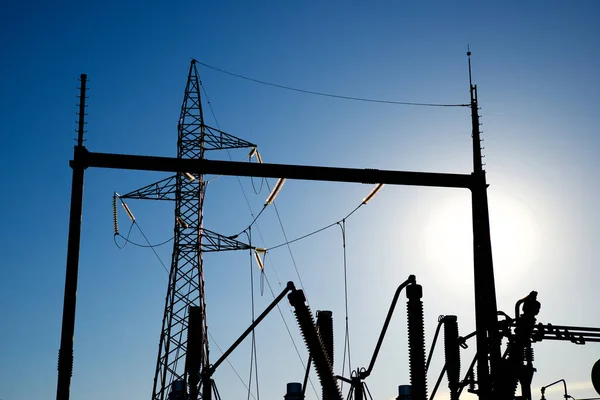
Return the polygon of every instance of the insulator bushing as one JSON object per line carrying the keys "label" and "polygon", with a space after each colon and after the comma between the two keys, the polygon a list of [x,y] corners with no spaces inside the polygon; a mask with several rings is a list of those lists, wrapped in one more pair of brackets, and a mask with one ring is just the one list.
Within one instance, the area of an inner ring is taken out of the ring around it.
{"label": "insulator bushing", "polygon": [[[317,311],[317,324],[318,332],[326,354],[329,360],[332,368],[334,363],[334,341],[333,330],[332,311]],[[323,400],[328,400],[328,399],[325,393],[323,393]]]}
{"label": "insulator bushing", "polygon": [[413,400],[426,400],[427,396],[427,388],[425,368],[426,363],[425,350],[424,323],[422,296],[422,285],[414,284],[406,286],[406,292],[408,300],[407,304],[408,324],[408,335],[409,357],[410,378]]}
{"label": "insulator bushing", "polygon": [[317,313],[317,326],[320,338],[323,343],[326,353],[333,366],[334,348],[333,323],[332,318],[332,311],[323,311],[319,310]]}
{"label": "insulator bushing", "polygon": [[529,363],[532,363],[534,360],[534,351],[533,347],[529,346],[525,348],[525,361]]}
{"label": "insulator bushing", "polygon": [[451,400],[457,400],[458,396],[460,376],[460,352],[458,340],[459,335],[458,330],[457,317],[452,315],[444,317],[443,321],[444,325],[444,349],[448,382],[448,386],[451,394]]}
{"label": "insulator bushing", "polygon": [[328,400],[342,400],[343,397],[333,371],[332,365],[326,353],[322,342],[319,336],[310,310],[307,304],[305,304],[306,299],[302,290],[295,290],[287,296],[290,303],[294,308],[294,312],[303,337],[308,350],[312,358],[315,368],[323,389],[323,393],[326,394]]}
{"label": "insulator bushing", "polygon": [[112,202],[113,214],[113,215],[114,234],[117,235],[118,235],[119,231],[118,230],[118,221],[117,202],[117,195],[115,194],[114,193]]}

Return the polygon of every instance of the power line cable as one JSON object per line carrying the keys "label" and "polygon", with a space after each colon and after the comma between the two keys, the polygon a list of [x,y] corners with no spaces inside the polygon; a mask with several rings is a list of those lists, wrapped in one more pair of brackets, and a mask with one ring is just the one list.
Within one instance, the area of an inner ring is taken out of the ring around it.
{"label": "power line cable", "polygon": [[[303,284],[298,268],[297,264],[294,257],[291,247],[288,243],[287,246],[296,274],[299,280],[300,285],[305,293],[307,304],[311,305],[310,304],[306,295],[306,291]],[[272,202],[275,211],[285,240],[288,241],[286,232],[276,205],[274,201]],[[267,187],[270,189],[267,181]]]}
{"label": "power line cable", "polygon": [[133,221],[133,223],[138,229],[148,244],[148,246],[153,252],[161,264],[164,270],[169,274],[169,271],[156,251],[149,241],[147,237],[137,222],[138,221]]}
{"label": "power line cable", "polygon": [[228,75],[253,82],[269,86],[292,91],[326,97],[365,102],[400,105],[418,106],[437,107],[469,107],[471,104],[452,104],[430,103],[408,102],[376,99],[341,95],[329,93],[307,90],[269,82],[245,76],[218,68],[196,60],[197,63],[203,66]]}
{"label": "power line cable", "polygon": [[[251,354],[249,378],[249,388],[248,395],[247,399],[249,400],[250,396],[250,388],[252,384],[252,379],[253,365],[255,370],[256,380],[257,400],[261,399],[259,395],[258,372],[257,358],[256,345],[256,333],[255,329],[252,329],[251,338]],[[251,230],[248,230],[247,235],[247,240],[251,248],[249,252],[250,262],[249,264],[250,268],[250,280],[251,302],[251,309],[252,325],[255,321],[255,309],[254,288],[252,252],[252,241]]]}
{"label": "power line cable", "polygon": [[[294,339],[279,305],[278,303],[277,308],[290,338],[303,368],[306,368]],[[244,189],[239,176],[236,176],[237,180],[242,192],[251,215],[254,219],[253,223],[246,229],[250,229],[264,210],[265,206],[255,218],[248,197]],[[205,95],[208,104],[218,129],[221,130],[217,119],[208,97],[207,92],[201,80],[200,82],[201,88]],[[276,298],[266,275],[264,275],[267,284],[274,299]],[[274,263],[270,262],[273,266],[273,270],[279,283],[280,288],[282,285],[274,267]],[[309,376],[309,381],[317,398],[318,394],[312,381]],[[261,240],[264,242],[264,238],[258,225],[256,225]],[[233,160],[228,149],[227,152],[230,160]],[[240,234],[246,231],[245,229]]]}
{"label": "power line cable", "polygon": [[244,233],[248,233],[248,232],[251,228],[256,222],[260,216],[264,211],[266,208],[267,204],[265,204],[261,210],[252,221],[249,225],[248,227],[247,227],[239,233],[231,236],[229,236],[229,238],[234,239],[238,237],[240,235]]}
{"label": "power line cable", "polygon": [[[250,391],[250,390],[241,377],[231,362],[230,362],[228,358],[224,361],[226,361],[232,369],[238,378],[244,385],[248,390],[250,395],[254,400],[258,400]],[[151,248],[161,264],[168,275],[169,273],[165,265],[159,256],[154,249],[155,246],[150,245],[146,246],[140,246],[142,247]],[[145,239],[149,243],[148,239],[137,222],[136,221],[131,224],[130,232],[134,224],[136,225]],[[209,331],[209,336],[213,342],[217,347],[223,355],[223,351],[210,332]],[[134,242],[128,241],[130,244]]]}
{"label": "power line cable", "polygon": [[[116,246],[120,249],[124,249],[127,244],[130,243],[129,238],[134,225],[133,222],[130,226],[126,237],[117,232],[114,234],[113,239]],[[125,238],[125,243],[121,246],[117,243],[116,238],[117,236],[122,237],[124,240]]]}
{"label": "power line cable", "polygon": [[[350,345],[349,324],[348,301],[347,269],[346,242],[346,231],[345,218],[339,224],[342,234],[343,252],[344,287],[345,307],[345,329],[344,348],[342,366],[342,376],[344,375],[345,369],[346,353],[348,356],[348,365],[349,371],[352,371],[351,364]],[[342,389],[343,387],[343,380],[342,382]]]}
{"label": "power line cable", "polygon": [[[292,342],[293,346],[300,361],[304,369],[306,369],[306,365],[301,355],[293,337],[279,305],[278,303],[277,308],[281,317],[288,334]],[[274,299],[276,298],[275,294],[272,288],[269,280],[267,275],[265,273],[265,278],[268,287]],[[318,394],[314,385],[311,378],[309,376],[309,381],[314,392],[318,399],[320,394]]]}
{"label": "power line cable", "polygon": [[[239,374],[233,365],[229,360],[229,358],[224,359],[229,365],[232,369],[240,381],[246,388],[250,393],[250,390],[243,379]],[[218,349],[221,353],[221,356],[224,352],[223,351],[212,335],[213,334],[209,333],[209,336],[212,341],[217,347]],[[255,396],[251,393],[250,394],[254,400],[257,400]]]}
{"label": "power line cable", "polygon": [[[125,237],[119,233],[114,236],[118,236],[125,240],[125,245],[121,246],[117,245],[120,249],[124,248],[126,244],[131,244],[138,247],[145,248],[154,248],[162,246],[170,242],[175,238],[173,237],[172,237],[160,243],[152,245],[153,244],[146,245],[135,242],[129,239],[129,233],[127,237]],[[133,223],[132,226],[133,228]]]}
{"label": "power line cable", "polygon": [[358,210],[364,203],[361,202],[359,205],[343,218],[326,226],[323,227],[294,239],[287,241],[287,237],[285,242],[268,248],[269,251],[282,247],[301,240],[321,232],[327,229],[339,224],[344,220],[348,218]]}

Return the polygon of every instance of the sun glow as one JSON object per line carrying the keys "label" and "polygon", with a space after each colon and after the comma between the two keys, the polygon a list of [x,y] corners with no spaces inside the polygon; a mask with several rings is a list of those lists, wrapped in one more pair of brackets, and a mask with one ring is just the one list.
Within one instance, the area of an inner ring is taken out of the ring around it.
{"label": "sun glow", "polygon": [[[453,285],[463,279],[466,271],[472,274],[473,256],[471,201],[464,198],[451,198],[430,211],[429,217],[422,230],[421,250],[427,262],[435,268],[439,278]],[[527,271],[537,258],[539,254],[540,231],[531,210],[516,198],[505,194],[490,195],[489,207],[490,215],[490,228],[496,283],[507,284]]]}
{"label": "sun glow", "polygon": [[496,279],[498,283],[510,283],[527,272],[540,257],[541,231],[532,210],[516,197],[502,193],[490,198],[490,227]]}

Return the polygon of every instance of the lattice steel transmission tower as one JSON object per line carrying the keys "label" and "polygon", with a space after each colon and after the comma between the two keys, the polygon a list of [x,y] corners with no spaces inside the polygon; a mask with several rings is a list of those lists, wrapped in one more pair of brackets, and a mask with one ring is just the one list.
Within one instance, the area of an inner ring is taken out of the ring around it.
{"label": "lattice steel transmission tower", "polygon": [[[202,253],[207,252],[250,249],[249,245],[236,241],[203,228],[203,206],[206,184],[203,175],[181,171],[175,175],[126,194],[120,198],[163,200],[175,201],[174,228],[174,243],[157,360],[153,387],[152,400],[168,400],[172,384],[176,381],[188,392],[190,400],[198,398],[200,386],[204,385],[202,399],[210,398],[211,388],[201,381],[202,372],[209,369],[209,353]],[[238,148],[257,147],[251,143],[206,125],[203,118],[200,81],[196,66],[196,61],[192,60],[190,67],[178,126],[177,157],[183,159],[204,159],[205,151]],[[194,322],[190,323],[190,313]]]}

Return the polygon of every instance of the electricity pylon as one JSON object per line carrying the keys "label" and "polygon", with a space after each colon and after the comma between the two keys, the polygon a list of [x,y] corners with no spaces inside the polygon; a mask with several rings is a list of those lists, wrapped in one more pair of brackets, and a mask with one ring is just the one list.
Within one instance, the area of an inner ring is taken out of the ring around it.
{"label": "electricity pylon", "polygon": [[[203,175],[181,171],[175,175],[126,194],[120,198],[163,200],[175,201],[174,228],[174,244],[163,318],[153,387],[152,400],[164,400],[168,398],[171,386],[174,381],[184,382],[190,394],[189,398],[195,400],[198,395],[201,373],[209,368],[209,354],[202,252],[250,249],[249,245],[228,238],[203,228],[203,206],[206,184]],[[237,148],[256,147],[255,145],[204,124],[201,101],[200,84],[195,60],[191,61],[178,127],[177,157],[181,159],[204,159],[205,151]],[[199,322],[194,323],[194,337],[188,337],[188,328],[190,307],[199,312]],[[197,349],[196,362],[187,361],[188,348]]]}

